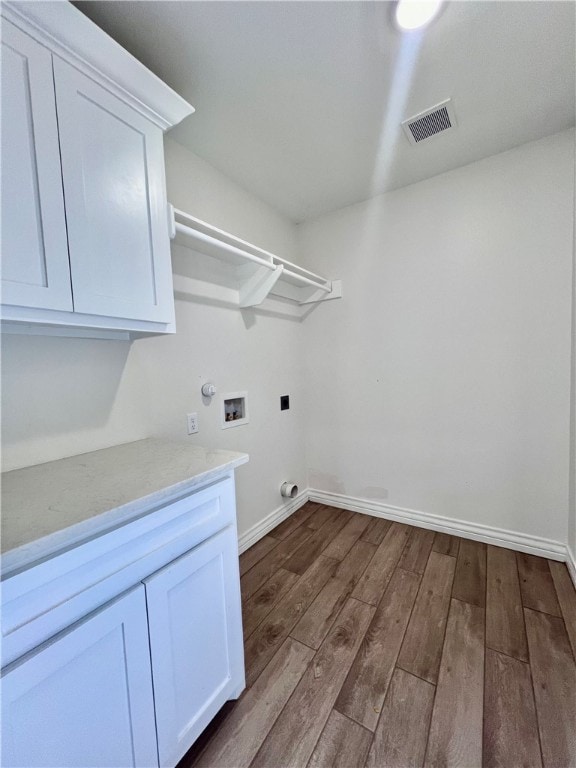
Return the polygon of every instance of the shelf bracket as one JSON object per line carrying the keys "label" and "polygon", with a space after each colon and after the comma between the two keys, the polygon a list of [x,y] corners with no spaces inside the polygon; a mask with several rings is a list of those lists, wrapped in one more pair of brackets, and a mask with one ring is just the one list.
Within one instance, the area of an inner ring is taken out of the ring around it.
{"label": "shelf bracket", "polygon": [[316,291],[306,299],[299,302],[299,305],[303,305],[325,301],[340,298],[342,298],[342,284],[340,280],[334,280],[331,284],[331,290],[327,293],[321,290]]}
{"label": "shelf bracket", "polygon": [[265,267],[260,267],[251,278],[248,279],[241,287],[239,291],[239,306],[242,308],[252,307],[261,304],[268,295],[280,277],[284,269],[283,265],[278,265],[272,270]]}

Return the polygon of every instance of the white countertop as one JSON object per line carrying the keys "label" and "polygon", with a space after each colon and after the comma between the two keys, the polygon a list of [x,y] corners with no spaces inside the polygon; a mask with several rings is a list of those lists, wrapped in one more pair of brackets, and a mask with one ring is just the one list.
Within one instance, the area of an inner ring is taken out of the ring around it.
{"label": "white countertop", "polygon": [[194,447],[184,442],[153,439],[139,441],[8,472],[2,474],[2,573],[8,572],[55,553],[131,520],[159,505],[222,476],[248,461],[248,454]]}

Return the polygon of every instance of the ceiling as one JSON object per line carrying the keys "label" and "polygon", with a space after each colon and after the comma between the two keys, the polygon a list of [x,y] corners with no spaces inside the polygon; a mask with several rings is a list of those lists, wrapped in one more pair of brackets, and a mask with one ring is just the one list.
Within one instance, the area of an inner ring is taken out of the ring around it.
{"label": "ceiling", "polygon": [[[393,3],[382,0],[347,2],[223,1],[194,2],[93,0],[75,5],[196,107],[196,112],[171,132],[172,137],[244,187],[296,222],[366,199],[380,192],[412,183],[575,125],[575,3],[567,1],[449,1],[427,31],[401,35],[392,22]],[[399,122],[449,97],[453,98],[458,127],[411,147]]]}

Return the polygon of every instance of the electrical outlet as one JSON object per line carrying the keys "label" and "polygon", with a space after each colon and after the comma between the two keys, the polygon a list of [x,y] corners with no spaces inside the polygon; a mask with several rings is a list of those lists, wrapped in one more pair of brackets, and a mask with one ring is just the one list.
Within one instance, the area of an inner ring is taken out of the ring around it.
{"label": "electrical outlet", "polygon": [[199,429],[198,424],[198,413],[189,413],[187,415],[187,419],[188,435],[198,433]]}

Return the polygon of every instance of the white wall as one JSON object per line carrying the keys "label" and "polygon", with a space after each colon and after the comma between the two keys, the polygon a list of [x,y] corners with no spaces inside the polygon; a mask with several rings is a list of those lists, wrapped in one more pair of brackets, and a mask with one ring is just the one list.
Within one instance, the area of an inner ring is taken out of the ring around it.
{"label": "white wall", "polygon": [[146,437],[150,431],[146,419],[146,394],[135,358],[134,347],[126,342],[2,334],[2,466],[4,471]]}
{"label": "white wall", "polygon": [[573,132],[568,131],[328,215],[299,227],[303,258],[310,267],[344,279],[344,300],[320,306],[309,318],[306,327],[309,480],[310,487],[566,542],[568,521],[571,271],[573,244]]}
{"label": "white wall", "polygon": [[[142,339],[132,343],[62,338],[5,335],[3,339],[3,468],[7,470],[154,435],[186,437],[186,412],[199,412],[200,432],[187,438],[193,444],[249,451],[251,462],[237,471],[239,524],[241,533],[281,504],[279,484],[289,478],[305,487],[305,470],[302,403],[301,324],[291,319],[254,311],[241,312],[227,304],[195,302],[183,295],[176,301],[177,335]],[[175,205],[290,259],[294,250],[295,227],[263,202],[253,197],[195,156],[167,138],[166,159],[169,198]],[[199,385],[208,379],[214,380],[220,392],[248,390],[251,424],[221,431],[217,403],[203,404]],[[291,410],[279,412],[279,398],[283,394],[291,395]]]}
{"label": "white wall", "polygon": [[[575,204],[573,227],[573,253],[572,276],[572,361],[570,437],[570,443],[569,464],[570,468],[569,487],[569,519],[568,542],[574,562],[576,568],[576,206]],[[575,146],[574,178],[575,202],[576,204],[576,148]],[[576,133],[575,135],[575,144],[576,146]]]}
{"label": "white wall", "polygon": [[[249,451],[252,461],[238,471],[239,526],[242,533],[279,505],[278,485],[287,478],[306,486],[306,447],[312,487],[564,541],[569,536],[576,550],[576,520],[572,493],[572,523],[568,533],[568,496],[571,262],[573,252],[572,135],[566,132],[332,214],[298,228],[309,266],[344,281],[345,299],[318,305],[303,324],[270,312],[239,311],[224,302],[197,301],[178,293],[176,336],[145,339],[132,343],[8,335],[3,337],[3,464],[10,469],[153,435],[185,436],[185,413],[199,412],[200,432],[190,443]],[[291,259],[300,260],[292,224],[171,140],[166,141],[169,197],[176,205]],[[246,389],[249,394],[251,425],[221,431],[217,404],[202,403],[199,386],[211,378],[222,392]],[[291,411],[279,412],[279,395],[291,394]]]}
{"label": "white wall", "polygon": [[[189,439],[201,445],[247,451],[251,461],[237,471],[239,526],[241,534],[283,503],[278,490],[282,481],[293,480],[303,488],[307,485],[304,446],[302,324],[293,318],[278,316],[267,310],[242,310],[220,301],[199,301],[178,292],[176,306],[177,335],[169,338],[153,338],[135,342],[150,393],[149,403],[153,434],[169,435],[181,433],[185,428],[185,413],[197,410],[200,421],[200,434]],[[296,228],[264,203],[246,193],[208,165],[176,143],[166,141],[169,200],[176,206],[288,259],[294,256]],[[250,420],[248,425],[222,430],[220,424],[220,401],[218,395],[210,405],[203,402],[200,391],[201,383],[213,380],[221,394],[247,390]],[[280,397],[284,394],[290,394],[290,410],[280,412]],[[193,254],[185,252],[181,260],[193,259]]]}

